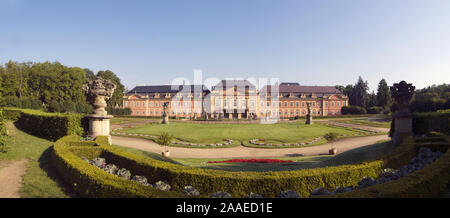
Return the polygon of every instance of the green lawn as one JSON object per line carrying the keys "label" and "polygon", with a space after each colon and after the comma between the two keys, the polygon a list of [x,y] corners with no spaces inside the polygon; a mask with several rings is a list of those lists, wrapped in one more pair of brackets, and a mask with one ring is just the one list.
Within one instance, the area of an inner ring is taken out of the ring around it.
{"label": "green lawn", "polygon": [[335,120],[332,121],[343,123],[353,124],[360,125],[375,127],[386,128],[390,128],[391,122],[381,121],[369,121],[365,118],[355,118],[357,119]]}
{"label": "green lawn", "polygon": [[62,182],[58,179],[57,174],[53,169],[50,160],[51,148],[53,142],[33,136],[19,130],[11,122],[7,122],[7,128],[11,136],[8,145],[8,149],[7,153],[0,153],[0,160],[17,160],[28,159],[27,170],[23,180],[23,187],[20,192],[21,197],[31,198],[34,197],[48,197],[55,198],[68,197],[71,195],[70,191],[65,191],[65,188]]}
{"label": "green lawn", "polygon": [[374,160],[394,149],[394,147],[390,141],[381,141],[375,144],[366,146],[338,154],[334,156],[332,155],[305,156],[287,157],[277,157],[274,159],[289,160],[296,161],[291,163],[278,163],[274,164],[256,163],[206,163],[210,161],[219,161],[233,159],[231,158],[214,159],[202,158],[167,158],[163,157],[159,154],[113,145],[114,146],[125,151],[158,160],[165,161],[186,166],[209,169],[214,169],[230,171],[254,171],[259,172],[276,171],[297,170],[340,165],[347,164],[355,164],[365,161]]}
{"label": "green lawn", "polygon": [[224,123],[218,124],[190,123],[173,122],[168,125],[160,124],[148,124],[131,128],[124,128],[121,132],[137,134],[141,134],[158,135],[163,132],[168,132],[173,135],[176,139],[194,143],[211,143],[220,142],[224,139],[230,139],[237,141],[247,142],[252,139],[262,139],[267,143],[293,143],[309,141],[317,137],[322,136],[329,132],[335,132],[339,134],[351,134],[356,132],[350,129],[330,127],[318,124],[308,125],[299,122],[289,123],[265,124],[228,124]]}

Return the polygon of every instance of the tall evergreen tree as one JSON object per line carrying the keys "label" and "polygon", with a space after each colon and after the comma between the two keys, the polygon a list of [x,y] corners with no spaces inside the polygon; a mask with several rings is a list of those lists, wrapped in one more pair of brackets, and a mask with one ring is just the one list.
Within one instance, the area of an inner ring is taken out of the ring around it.
{"label": "tall evergreen tree", "polygon": [[349,95],[349,104],[352,105],[360,106],[361,107],[366,108],[368,104],[368,90],[369,90],[367,81],[364,82],[361,76],[358,79],[357,83],[354,86],[352,90]]}
{"label": "tall evergreen tree", "polygon": [[368,95],[368,101],[367,105],[368,109],[370,107],[377,106],[377,96],[373,90],[372,93]]}
{"label": "tall evergreen tree", "polygon": [[385,108],[389,108],[392,102],[391,95],[389,87],[386,82],[385,79],[383,79],[379,82],[377,92],[377,105],[382,107]]}

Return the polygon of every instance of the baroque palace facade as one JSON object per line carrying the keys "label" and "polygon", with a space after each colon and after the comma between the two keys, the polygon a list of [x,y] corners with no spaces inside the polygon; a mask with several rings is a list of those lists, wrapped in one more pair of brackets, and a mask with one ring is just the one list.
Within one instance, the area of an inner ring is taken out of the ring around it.
{"label": "baroque palace facade", "polygon": [[147,86],[137,86],[124,95],[123,100],[123,107],[129,107],[132,111],[132,116],[142,116],[161,117],[164,110],[162,105],[168,101],[168,113],[170,117],[193,118],[195,119],[200,117],[238,119],[261,118],[279,118],[284,119],[289,118],[306,116],[307,112],[307,104],[310,103],[312,116],[324,116],[341,115],[341,107],[348,105],[348,98],[333,86],[302,86],[297,83],[282,83],[278,85],[269,85],[263,86],[259,91],[253,84],[246,80],[223,80],[209,90],[205,85],[169,85]]}

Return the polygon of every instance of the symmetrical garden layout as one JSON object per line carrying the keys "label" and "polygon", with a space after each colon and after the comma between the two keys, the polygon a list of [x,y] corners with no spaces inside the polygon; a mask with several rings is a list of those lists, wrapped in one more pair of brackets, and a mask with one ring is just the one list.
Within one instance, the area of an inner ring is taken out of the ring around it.
{"label": "symmetrical garden layout", "polygon": [[[4,109],[7,120],[12,120],[22,130],[31,134],[55,140],[53,147],[47,150],[47,157],[58,177],[80,197],[191,197],[190,193],[199,193],[196,197],[309,197],[324,193],[333,192],[332,197],[424,197],[439,196],[445,189],[450,176],[450,154],[448,150],[450,139],[447,135],[439,133],[428,133],[417,138],[406,137],[400,145],[373,158],[340,165],[328,165],[319,168],[256,172],[237,172],[188,166],[159,157],[155,158],[109,144],[107,137],[101,136],[94,140],[82,137],[82,117],[74,114],[55,114],[16,109]],[[257,139],[272,143],[291,144],[320,137],[329,132],[339,133],[343,137],[367,133],[376,134],[367,130],[330,126],[319,124],[307,125],[297,122],[265,125],[255,124],[202,124],[183,122],[173,122],[168,125],[152,124],[122,129],[122,132],[142,131],[131,134],[156,135],[163,131],[170,132],[176,136],[178,140],[190,140],[198,143],[213,143],[225,139],[231,139],[233,143],[239,143],[250,147],[250,141]],[[59,132],[51,131],[59,128]],[[292,164],[288,162],[278,164]]]}
{"label": "symmetrical garden layout", "polygon": [[335,125],[320,124],[306,125],[300,122],[269,124],[231,124],[223,123],[209,124],[195,123],[173,122],[169,125],[153,123],[129,128],[117,128],[113,130],[112,135],[149,138],[153,139],[163,132],[167,132],[175,136],[176,139],[172,142],[172,146],[200,147],[226,147],[242,145],[252,147],[270,148],[285,147],[295,147],[317,145],[327,142],[323,137],[327,132],[336,132],[341,138],[348,137],[363,136],[379,134],[381,132],[365,128],[347,127]]}

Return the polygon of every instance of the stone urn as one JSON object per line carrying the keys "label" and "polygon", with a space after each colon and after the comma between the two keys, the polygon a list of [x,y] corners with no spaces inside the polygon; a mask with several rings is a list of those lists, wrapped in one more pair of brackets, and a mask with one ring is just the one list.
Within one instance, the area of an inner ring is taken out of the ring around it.
{"label": "stone urn", "polygon": [[110,120],[113,116],[107,114],[105,108],[107,105],[106,100],[111,98],[116,88],[116,85],[110,81],[97,76],[95,80],[89,81],[83,85],[83,89],[89,100],[94,107],[92,113],[86,116],[89,121],[89,131],[88,133],[90,137],[95,138],[99,136],[107,136],[111,145],[110,126]]}
{"label": "stone urn", "polygon": [[337,154],[337,148],[331,148],[330,150],[329,148],[329,153],[330,155],[334,155]]}
{"label": "stone urn", "polygon": [[170,155],[170,151],[163,151],[162,154],[163,157],[169,157]]}

